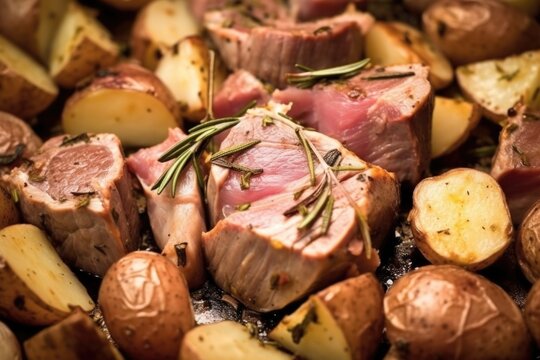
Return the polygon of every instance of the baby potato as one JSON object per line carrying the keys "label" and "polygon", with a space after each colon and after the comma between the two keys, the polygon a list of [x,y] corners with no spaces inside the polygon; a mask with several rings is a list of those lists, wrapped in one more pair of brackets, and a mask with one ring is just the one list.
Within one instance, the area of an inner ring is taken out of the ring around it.
{"label": "baby potato", "polygon": [[107,326],[112,337],[123,351],[132,359],[157,360],[177,359],[184,334],[194,327],[195,322],[186,281],[181,272],[175,265],[166,258],[156,253],[144,251],[138,251],[129,254],[122,258],[109,269],[104,278],[99,293],[98,299]]}
{"label": "baby potato", "polygon": [[531,354],[530,339],[520,310],[510,297],[499,287],[483,277],[451,265],[422,267],[407,274],[395,282],[386,295],[384,301],[387,335],[389,340],[400,359],[473,359],[477,360],[490,359],[530,359]]}
{"label": "baby potato", "polygon": [[66,102],[62,116],[62,122],[65,132],[74,135],[87,132],[94,133],[112,133],[117,135],[124,146],[131,147],[151,146],[163,141],[168,136],[168,129],[181,125],[179,108],[173,96],[169,90],[154,74],[138,65],[124,63],[106,70],[99,71],[94,79],[89,85],[75,93]]}
{"label": "baby potato", "polygon": [[534,204],[527,214],[521,225],[516,244],[516,250],[518,262],[524,275],[531,283],[535,283],[540,277],[540,201]]}
{"label": "baby potato", "polygon": [[434,264],[452,264],[462,266],[471,270],[478,270],[489,266],[502,255],[511,242],[513,231],[512,223],[505,197],[498,183],[490,175],[473,169],[457,168],[438,176],[425,179],[416,186],[413,196],[413,208],[409,215],[412,230],[417,247],[428,260]]}
{"label": "baby potato", "polygon": [[373,274],[369,273],[334,284],[310,297],[300,308],[290,315],[286,316],[270,334],[270,338],[274,339],[294,354],[306,359],[315,360],[331,359],[336,360],[368,359],[372,358],[382,337],[383,323],[383,317],[382,304],[384,293],[380,284]]}
{"label": "baby potato", "polygon": [[22,360],[22,355],[20,346],[18,340],[12,332],[4,323],[0,322],[0,360]]}
{"label": "baby potato", "polygon": [[442,0],[434,3],[424,12],[422,17],[424,31],[431,40],[447,57],[455,65],[461,65],[491,59],[500,58],[540,47],[540,26],[533,18],[505,3],[497,0]]}
{"label": "baby potato", "polygon": [[531,334],[537,346],[540,347],[540,282],[536,281],[528,294],[524,310],[524,315],[526,323]]}

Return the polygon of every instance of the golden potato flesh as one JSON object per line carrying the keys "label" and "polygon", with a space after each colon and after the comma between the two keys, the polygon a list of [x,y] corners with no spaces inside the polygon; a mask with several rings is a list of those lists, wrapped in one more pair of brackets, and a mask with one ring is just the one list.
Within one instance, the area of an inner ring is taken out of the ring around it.
{"label": "golden potato flesh", "polygon": [[491,359],[530,359],[531,352],[529,335],[520,310],[509,296],[501,288],[482,277],[458,267],[449,265],[422,267],[405,275],[394,283],[385,296],[384,302],[387,336],[394,349],[399,355],[398,359],[472,359],[476,360]]}
{"label": "golden potato flesh", "polygon": [[195,324],[194,316],[190,301],[189,292],[186,281],[180,269],[169,260],[161,255],[153,252],[138,251],[129,254],[122,258],[109,269],[104,278],[99,291],[99,301],[105,321],[112,337],[119,346],[131,359],[158,360],[176,359],[184,336]]}
{"label": "golden potato flesh", "polygon": [[10,329],[4,323],[0,322],[0,360],[21,360],[23,359],[20,346],[18,340]]}
{"label": "golden potato flesh", "polygon": [[0,231],[0,314],[19,322],[32,325],[45,325],[53,323],[69,315],[73,307],[78,306],[87,312],[94,308],[94,304],[84,287],[70,270],[62,261],[43,232],[33,225],[20,224],[6,227]]}
{"label": "golden potato flesh", "polygon": [[434,264],[443,264],[448,263],[465,267],[472,270],[478,270],[491,264],[501,255],[511,242],[513,230],[511,219],[504,195],[498,183],[489,175],[474,169],[458,168],[438,176],[425,179],[417,185],[414,191],[413,200],[413,208],[409,216],[412,230],[417,246],[427,259]]}

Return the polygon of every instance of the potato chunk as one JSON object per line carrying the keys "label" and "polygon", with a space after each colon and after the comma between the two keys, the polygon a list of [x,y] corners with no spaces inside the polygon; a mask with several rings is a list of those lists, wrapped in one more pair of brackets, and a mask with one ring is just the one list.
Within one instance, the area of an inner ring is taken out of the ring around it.
{"label": "potato chunk", "polygon": [[503,192],[497,182],[489,175],[473,169],[458,168],[438,176],[426,179],[419,183],[414,191],[413,200],[413,208],[409,216],[414,237],[418,248],[429,261],[435,264],[449,263],[465,267],[472,270],[478,270],[486,267],[494,262],[501,255],[511,242],[513,229],[509,212]]}
{"label": "potato chunk", "polygon": [[499,60],[492,60],[470,64],[466,66],[459,67],[456,72],[459,85],[466,96],[481,106],[485,116],[497,123],[505,120],[508,109],[520,102],[532,109],[540,109],[540,51],[533,51]]}
{"label": "potato chunk", "polygon": [[43,232],[33,225],[22,224],[9,226],[0,231],[0,313],[13,320],[30,325],[46,325],[51,324],[69,315],[73,307],[79,306],[86,311],[94,309],[94,304],[84,287],[70,270],[62,261]]}
{"label": "potato chunk", "polygon": [[4,111],[22,118],[31,118],[39,113],[49,106],[56,97],[58,93],[58,89],[44,68],[6,39],[0,36],[0,111]]}
{"label": "potato chunk", "polygon": [[244,326],[238,323],[230,321],[225,321],[201,326],[195,328],[186,334],[181,346],[180,359],[185,360],[250,360],[254,359],[277,360],[293,360],[292,356],[285,354],[274,347],[270,345],[266,345],[261,342]]}
{"label": "potato chunk", "polygon": [[478,106],[470,102],[436,96],[432,120],[431,157],[436,158],[447,154],[459,147],[462,143],[466,141],[470,133],[477,125],[481,117],[481,113]]}
{"label": "potato chunk", "polygon": [[53,43],[50,59],[50,72],[56,82],[63,87],[74,87],[81,80],[91,75],[97,70],[111,65],[116,61],[118,54],[118,47],[112,40],[107,30],[85,9],[75,3],[70,3],[68,10],[61,23]]}
{"label": "potato chunk", "polygon": [[271,333],[270,337],[295,354],[303,358],[314,360],[335,359],[333,360],[371,359],[382,337],[383,323],[383,314],[382,305],[384,293],[381,286],[373,275],[369,273],[340,282],[329,287],[314,295],[297,310],[292,314],[285,317]]}
{"label": "potato chunk", "polygon": [[131,45],[133,52],[133,56],[140,61],[142,65],[152,70],[155,69],[162,54],[162,50],[171,47],[176,43],[185,37],[199,33],[199,27],[189,8],[188,0],[156,0],[145,6],[138,14],[133,27],[131,41]]}
{"label": "potato chunk", "polygon": [[518,262],[526,278],[532,283],[536,282],[540,277],[540,202],[536,202],[527,213],[521,225],[516,244],[516,250]]}
{"label": "potato chunk", "polygon": [[420,31],[406,24],[397,22],[377,22],[370,30],[366,37],[365,52],[367,57],[371,59],[374,64],[387,66],[388,65],[397,65],[415,63],[422,63],[430,67],[429,79],[432,85],[436,89],[444,88],[449,85],[453,79],[453,69],[451,65],[441,52],[438,51]]}
{"label": "potato chunk", "polygon": [[73,94],[66,103],[62,116],[63,125],[65,132],[76,135],[84,132],[99,133],[114,133],[120,138],[124,146],[151,146],[163,141],[167,136],[169,128],[180,126],[180,118],[178,106],[169,90],[154,74],[139,66],[131,64],[121,64],[113,68],[101,72],[89,86]]}
{"label": "potato chunk", "polygon": [[20,346],[18,341],[16,337],[13,333],[4,323],[0,322],[0,360],[21,360],[23,359]]}

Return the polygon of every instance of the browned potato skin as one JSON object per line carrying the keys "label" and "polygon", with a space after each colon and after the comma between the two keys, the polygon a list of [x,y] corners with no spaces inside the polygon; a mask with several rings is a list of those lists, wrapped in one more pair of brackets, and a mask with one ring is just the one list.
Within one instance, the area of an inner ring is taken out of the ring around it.
{"label": "browned potato skin", "polygon": [[12,332],[4,323],[0,322],[0,360],[21,360],[23,359],[19,343],[16,337]]}
{"label": "browned potato skin", "polygon": [[141,251],[137,251],[129,254],[121,259],[110,268],[104,278],[99,293],[99,301],[105,321],[113,338],[118,344],[121,349],[133,359],[157,360],[177,359],[181,342],[185,333],[195,326],[195,322],[186,281],[178,267],[164,257],[156,253]]}
{"label": "browned potato skin", "polygon": [[447,56],[454,65],[461,65],[479,61],[504,57],[540,47],[540,25],[527,15],[502,2],[495,0],[442,0],[435,3],[424,12],[422,17],[424,31],[435,45]]}
{"label": "browned potato skin", "polygon": [[99,71],[89,85],[74,93],[68,100],[65,105],[64,109],[68,109],[70,106],[74,106],[78,100],[94,92],[103,89],[117,89],[148,93],[160,100],[174,116],[176,119],[180,119],[180,110],[173,96],[168,89],[153,73],[138,65],[131,63],[122,63],[105,70]]}
{"label": "browned potato skin", "polygon": [[372,358],[381,341],[384,324],[383,304],[384,292],[381,285],[372,273],[367,273],[357,277],[346,280],[329,287],[316,294],[327,307],[342,330],[351,351],[352,359],[367,359]]}
{"label": "browned potato skin", "polygon": [[11,196],[5,189],[0,186],[0,230],[8,226],[13,225],[19,223],[20,219],[20,213],[18,208],[13,200]]}
{"label": "browned potato skin", "polygon": [[11,89],[7,91],[0,92],[0,111],[4,111],[25,119],[31,118],[38,114],[49,106],[56,97],[57,94],[49,93],[32,84],[4,64],[0,62],[0,89]]}
{"label": "browned potato skin", "polygon": [[38,29],[39,19],[39,4],[40,0],[5,0],[1,1],[2,9],[0,12],[0,33],[15,44],[28,52],[36,58],[40,58],[36,34]]}
{"label": "browned potato skin", "polygon": [[540,347],[540,282],[536,281],[533,286],[529,292],[526,302],[524,310],[524,317],[527,324],[529,330],[537,346]]}
{"label": "browned potato skin", "polygon": [[540,277],[540,201],[534,204],[531,209],[529,209],[521,225],[516,244],[516,251],[518,262],[524,275],[531,283],[535,283]]}
{"label": "browned potato skin", "polygon": [[384,301],[387,335],[391,343],[399,353],[401,359],[529,359],[531,355],[530,341],[526,326],[519,309],[509,296],[501,288],[482,277],[455,266],[447,265],[421,267],[405,275],[397,281],[386,294]]}
{"label": "browned potato skin", "polygon": [[49,359],[64,360],[78,359],[79,360],[91,360],[95,359],[106,360],[120,360],[122,357],[89,316],[80,309],[76,309],[70,316],[58,323],[50,327],[43,330],[28,340],[24,342],[24,349],[28,360],[45,360]]}
{"label": "browned potato skin", "polygon": [[23,324],[39,326],[40,325],[50,325],[66,317],[66,313],[52,307],[45,303],[35,295],[31,289],[15,274],[4,258],[0,257],[0,284],[9,284],[9,286],[4,286],[0,287],[0,317],[4,317]]}
{"label": "browned potato skin", "polygon": [[117,9],[127,11],[136,10],[142,7],[148,3],[152,1],[153,0],[100,0],[104,3]]}

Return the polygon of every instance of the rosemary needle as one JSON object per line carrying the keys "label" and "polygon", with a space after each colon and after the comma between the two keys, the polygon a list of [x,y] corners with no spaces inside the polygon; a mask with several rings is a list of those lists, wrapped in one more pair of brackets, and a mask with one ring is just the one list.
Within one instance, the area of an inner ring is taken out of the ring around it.
{"label": "rosemary needle", "polygon": [[356,75],[370,63],[370,59],[368,58],[354,63],[331,68],[319,70],[315,70],[300,64],[296,64],[295,67],[304,72],[297,73],[287,73],[287,80],[289,84],[294,85],[300,88],[308,88],[314,85],[319,81],[337,79],[345,79]]}

